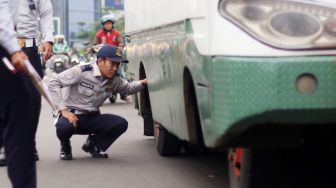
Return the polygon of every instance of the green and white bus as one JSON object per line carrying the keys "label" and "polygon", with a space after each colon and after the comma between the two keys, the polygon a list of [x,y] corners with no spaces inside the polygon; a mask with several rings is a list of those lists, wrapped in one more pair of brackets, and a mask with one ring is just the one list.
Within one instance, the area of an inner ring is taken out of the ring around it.
{"label": "green and white bus", "polygon": [[135,105],[144,119],[145,135],[155,135],[159,155],[173,155],[179,153],[182,147],[191,152],[195,150],[194,146],[213,148],[229,148],[229,157],[230,183],[232,187],[261,187],[260,183],[276,187],[275,172],[269,173],[271,168],[275,169],[281,163],[276,151],[270,152],[259,148],[291,147],[299,147],[332,128],[336,121],[336,25],[336,6],[334,0],[125,0],[125,13],[127,41],[126,53],[130,62],[128,70],[133,80],[145,78],[149,79],[149,87],[135,97]]}

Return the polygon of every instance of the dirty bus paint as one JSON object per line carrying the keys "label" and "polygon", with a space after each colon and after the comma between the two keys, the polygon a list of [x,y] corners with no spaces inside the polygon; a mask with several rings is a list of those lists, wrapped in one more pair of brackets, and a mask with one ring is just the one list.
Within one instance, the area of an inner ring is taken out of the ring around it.
{"label": "dirty bus paint", "polygon": [[[275,0],[266,1],[260,0],[247,1],[243,0],[159,0],[125,0],[126,33],[128,40],[126,48],[127,56],[130,61],[129,70],[132,79],[141,79],[147,77],[150,85],[142,92],[134,96],[136,106],[144,119],[144,135],[155,135],[158,152],[162,155],[171,155],[178,154],[182,146],[191,151],[195,150],[195,145],[211,148],[231,148],[228,159],[237,157],[268,171],[267,160],[262,165],[258,159],[265,156],[277,164],[277,152],[266,152],[257,150],[256,147],[300,147],[308,135],[302,134],[308,129],[336,123],[336,99],[336,66],[335,62],[336,46],[336,21],[335,2],[328,0],[313,1]],[[243,187],[254,170],[250,165],[239,168],[245,172],[238,173],[236,168],[230,174],[231,187]],[[267,179],[268,173],[253,174],[254,179]],[[228,160],[240,165],[242,160]],[[259,187],[257,182],[250,187]]]}

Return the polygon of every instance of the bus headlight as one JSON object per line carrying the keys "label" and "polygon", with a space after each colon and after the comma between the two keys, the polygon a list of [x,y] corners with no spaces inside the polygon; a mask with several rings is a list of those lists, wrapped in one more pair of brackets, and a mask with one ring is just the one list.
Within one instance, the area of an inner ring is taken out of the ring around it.
{"label": "bus headlight", "polygon": [[310,37],[314,36],[319,35],[322,30],[322,24],[314,17],[308,14],[299,12],[293,12],[283,11],[285,12],[280,12],[275,14],[271,16],[268,22],[268,25],[271,30],[277,34],[281,36],[290,37]]}
{"label": "bus headlight", "polygon": [[277,0],[220,0],[219,9],[221,15],[234,23],[258,40],[262,42],[278,48],[291,49],[329,48],[336,48],[336,7],[325,7],[316,3],[312,3],[301,1],[289,0],[285,1]]}
{"label": "bus headlight", "polygon": [[267,15],[265,11],[259,7],[251,6],[247,6],[245,7],[241,10],[241,12],[242,16],[247,19],[251,21],[256,21],[263,20],[265,19]]}
{"label": "bus headlight", "polygon": [[332,37],[335,37],[336,39],[336,19],[330,19],[332,20],[328,20],[324,26],[324,29],[326,33],[327,34]]}

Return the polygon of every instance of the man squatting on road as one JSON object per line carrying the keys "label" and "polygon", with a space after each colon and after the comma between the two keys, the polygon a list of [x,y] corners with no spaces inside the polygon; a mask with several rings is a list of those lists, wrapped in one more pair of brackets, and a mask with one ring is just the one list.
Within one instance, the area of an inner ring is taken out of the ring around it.
{"label": "man squatting on road", "polygon": [[[117,71],[121,62],[129,62],[121,57],[121,52],[117,47],[110,45],[105,45],[97,52],[97,60],[96,64],[79,65],[65,71],[50,80],[48,88],[51,94],[52,99],[56,105],[56,109],[59,113],[59,117],[56,123],[56,132],[61,144],[60,160],[71,160],[72,158],[70,139],[72,135],[76,134],[89,135],[82,148],[86,152],[90,153],[93,158],[106,158],[109,156],[105,152],[116,139],[127,130],[128,122],[123,118],[119,116],[111,114],[101,114],[99,108],[107,98],[111,97],[113,93],[122,93],[130,95],[140,91],[147,83],[146,79],[129,83],[125,80],[118,76]],[[61,88],[69,87],[69,93],[67,97],[62,96],[62,92]]]}

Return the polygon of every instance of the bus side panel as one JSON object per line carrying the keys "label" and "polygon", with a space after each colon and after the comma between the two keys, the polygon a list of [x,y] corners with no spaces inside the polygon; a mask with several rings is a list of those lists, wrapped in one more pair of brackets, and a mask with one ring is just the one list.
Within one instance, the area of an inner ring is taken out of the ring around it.
{"label": "bus side panel", "polygon": [[183,71],[186,63],[185,52],[181,46],[185,46],[185,35],[181,30],[182,24],[171,26],[163,30],[159,30],[149,31],[143,34],[137,34],[130,37],[136,38],[135,42],[129,44],[130,51],[126,52],[129,58],[134,64],[130,65],[130,69],[133,73],[132,74],[137,75],[139,64],[141,62],[143,63],[149,84],[148,88],[150,97],[153,119],[162,125],[172,133],[176,135],[181,139],[186,140],[188,139],[188,135],[186,127],[186,122],[183,93]]}

